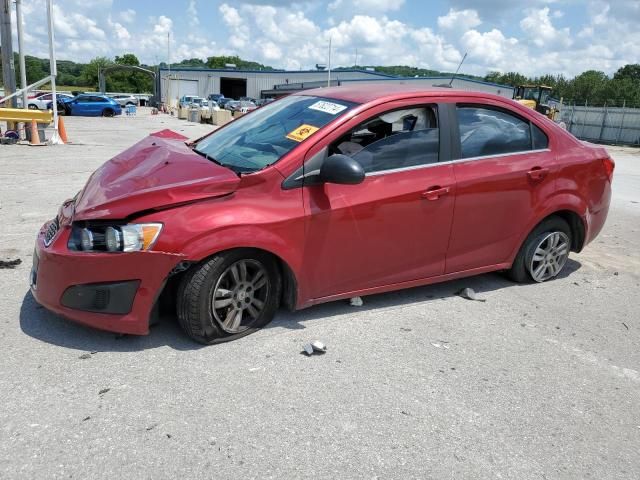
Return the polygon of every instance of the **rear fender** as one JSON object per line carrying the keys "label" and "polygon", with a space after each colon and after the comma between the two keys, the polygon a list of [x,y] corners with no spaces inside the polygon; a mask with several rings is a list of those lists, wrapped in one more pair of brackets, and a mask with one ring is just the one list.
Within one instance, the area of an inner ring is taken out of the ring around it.
{"label": "rear fender", "polygon": [[587,205],[580,197],[569,193],[559,193],[550,197],[537,209],[536,214],[531,220],[524,231],[516,245],[516,247],[511,253],[508,259],[509,262],[512,263],[524,242],[531,232],[546,218],[558,212],[565,211],[569,211],[578,215],[582,222],[584,228],[586,233],[588,224],[587,219],[588,212]]}

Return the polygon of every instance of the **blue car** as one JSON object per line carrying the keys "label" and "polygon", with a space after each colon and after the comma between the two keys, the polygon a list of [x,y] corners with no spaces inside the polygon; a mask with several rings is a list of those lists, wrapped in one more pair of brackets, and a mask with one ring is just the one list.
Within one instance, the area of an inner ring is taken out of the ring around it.
{"label": "blue car", "polygon": [[[87,116],[98,116],[111,117],[122,114],[122,107],[113,99],[104,95],[94,94],[82,94],[72,98],[58,99],[58,109],[60,113],[68,115]],[[52,109],[52,102],[48,102],[47,109]]]}

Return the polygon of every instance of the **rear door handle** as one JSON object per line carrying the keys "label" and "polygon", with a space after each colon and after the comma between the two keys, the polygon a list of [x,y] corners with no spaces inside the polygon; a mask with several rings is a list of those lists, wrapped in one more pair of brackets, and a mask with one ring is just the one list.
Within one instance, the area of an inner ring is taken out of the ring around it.
{"label": "rear door handle", "polygon": [[527,173],[529,178],[534,181],[540,181],[544,179],[547,175],[549,173],[549,169],[547,168],[538,167],[534,167],[529,171]]}
{"label": "rear door handle", "polygon": [[450,189],[449,187],[434,186],[423,192],[421,195],[422,198],[432,201],[438,200],[440,197],[449,193]]}

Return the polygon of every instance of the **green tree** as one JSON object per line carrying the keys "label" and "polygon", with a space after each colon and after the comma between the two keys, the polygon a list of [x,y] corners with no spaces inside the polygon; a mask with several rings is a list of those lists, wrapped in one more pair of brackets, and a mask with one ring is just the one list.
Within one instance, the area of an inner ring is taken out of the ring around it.
{"label": "green tree", "polygon": [[115,63],[117,64],[124,65],[139,66],[140,64],[139,60],[138,59],[134,54],[130,53],[126,53],[121,56],[116,56],[115,59]]}
{"label": "green tree", "polygon": [[273,70],[273,68],[261,64],[256,62],[244,60],[237,56],[216,56],[212,57],[208,57],[206,64],[207,68],[219,68],[217,69],[225,68],[225,64],[235,64],[237,68],[242,69],[267,70]]}
{"label": "green tree", "polygon": [[114,64],[112,60],[106,57],[96,57],[86,64],[82,70],[81,79],[85,86],[98,87],[98,83],[99,71],[105,68]]}
{"label": "green tree", "polygon": [[640,64],[627,64],[619,69],[614,75],[615,80],[629,79],[635,82],[639,82],[638,83],[640,87]]}

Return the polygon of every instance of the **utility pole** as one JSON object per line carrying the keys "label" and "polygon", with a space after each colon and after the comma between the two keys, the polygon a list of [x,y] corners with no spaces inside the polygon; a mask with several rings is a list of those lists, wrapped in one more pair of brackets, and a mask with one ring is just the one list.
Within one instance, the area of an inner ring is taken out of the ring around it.
{"label": "utility pole", "polygon": [[[1,56],[3,75],[4,97],[14,93],[16,89],[15,72],[15,68],[13,56],[12,37],[11,19],[10,0],[0,0],[0,34]],[[16,99],[12,98],[7,106],[11,108],[16,108]]]}
{"label": "utility pole", "polygon": [[332,43],[332,39],[330,36],[329,42],[328,61],[328,70],[327,87],[331,87],[331,57]]}
{"label": "utility pole", "polygon": [[170,38],[170,31],[167,34],[167,63],[168,67],[167,84],[167,106],[170,112],[171,110],[171,61]]}
{"label": "utility pole", "polygon": [[49,37],[50,67],[52,98],[54,133],[51,139],[51,143],[63,143],[59,137],[58,128],[58,120],[57,97],[56,88],[57,64],[55,54],[54,24],[53,13],[53,0],[47,0],[48,33]]}
{"label": "utility pole", "polygon": [[23,27],[24,29],[22,11],[22,0],[16,0],[16,17],[18,37],[19,61],[20,75],[22,92],[23,104],[25,110],[28,106],[28,94],[26,90],[27,83],[24,48],[23,39]]}
{"label": "utility pole", "polygon": [[[23,110],[28,108],[28,94],[26,89],[27,83],[25,60],[23,38],[23,27],[22,4],[22,0],[16,0],[16,18],[18,37],[19,63],[22,94],[23,101],[22,106]],[[20,123],[18,130],[21,139],[25,137],[25,123]]]}

